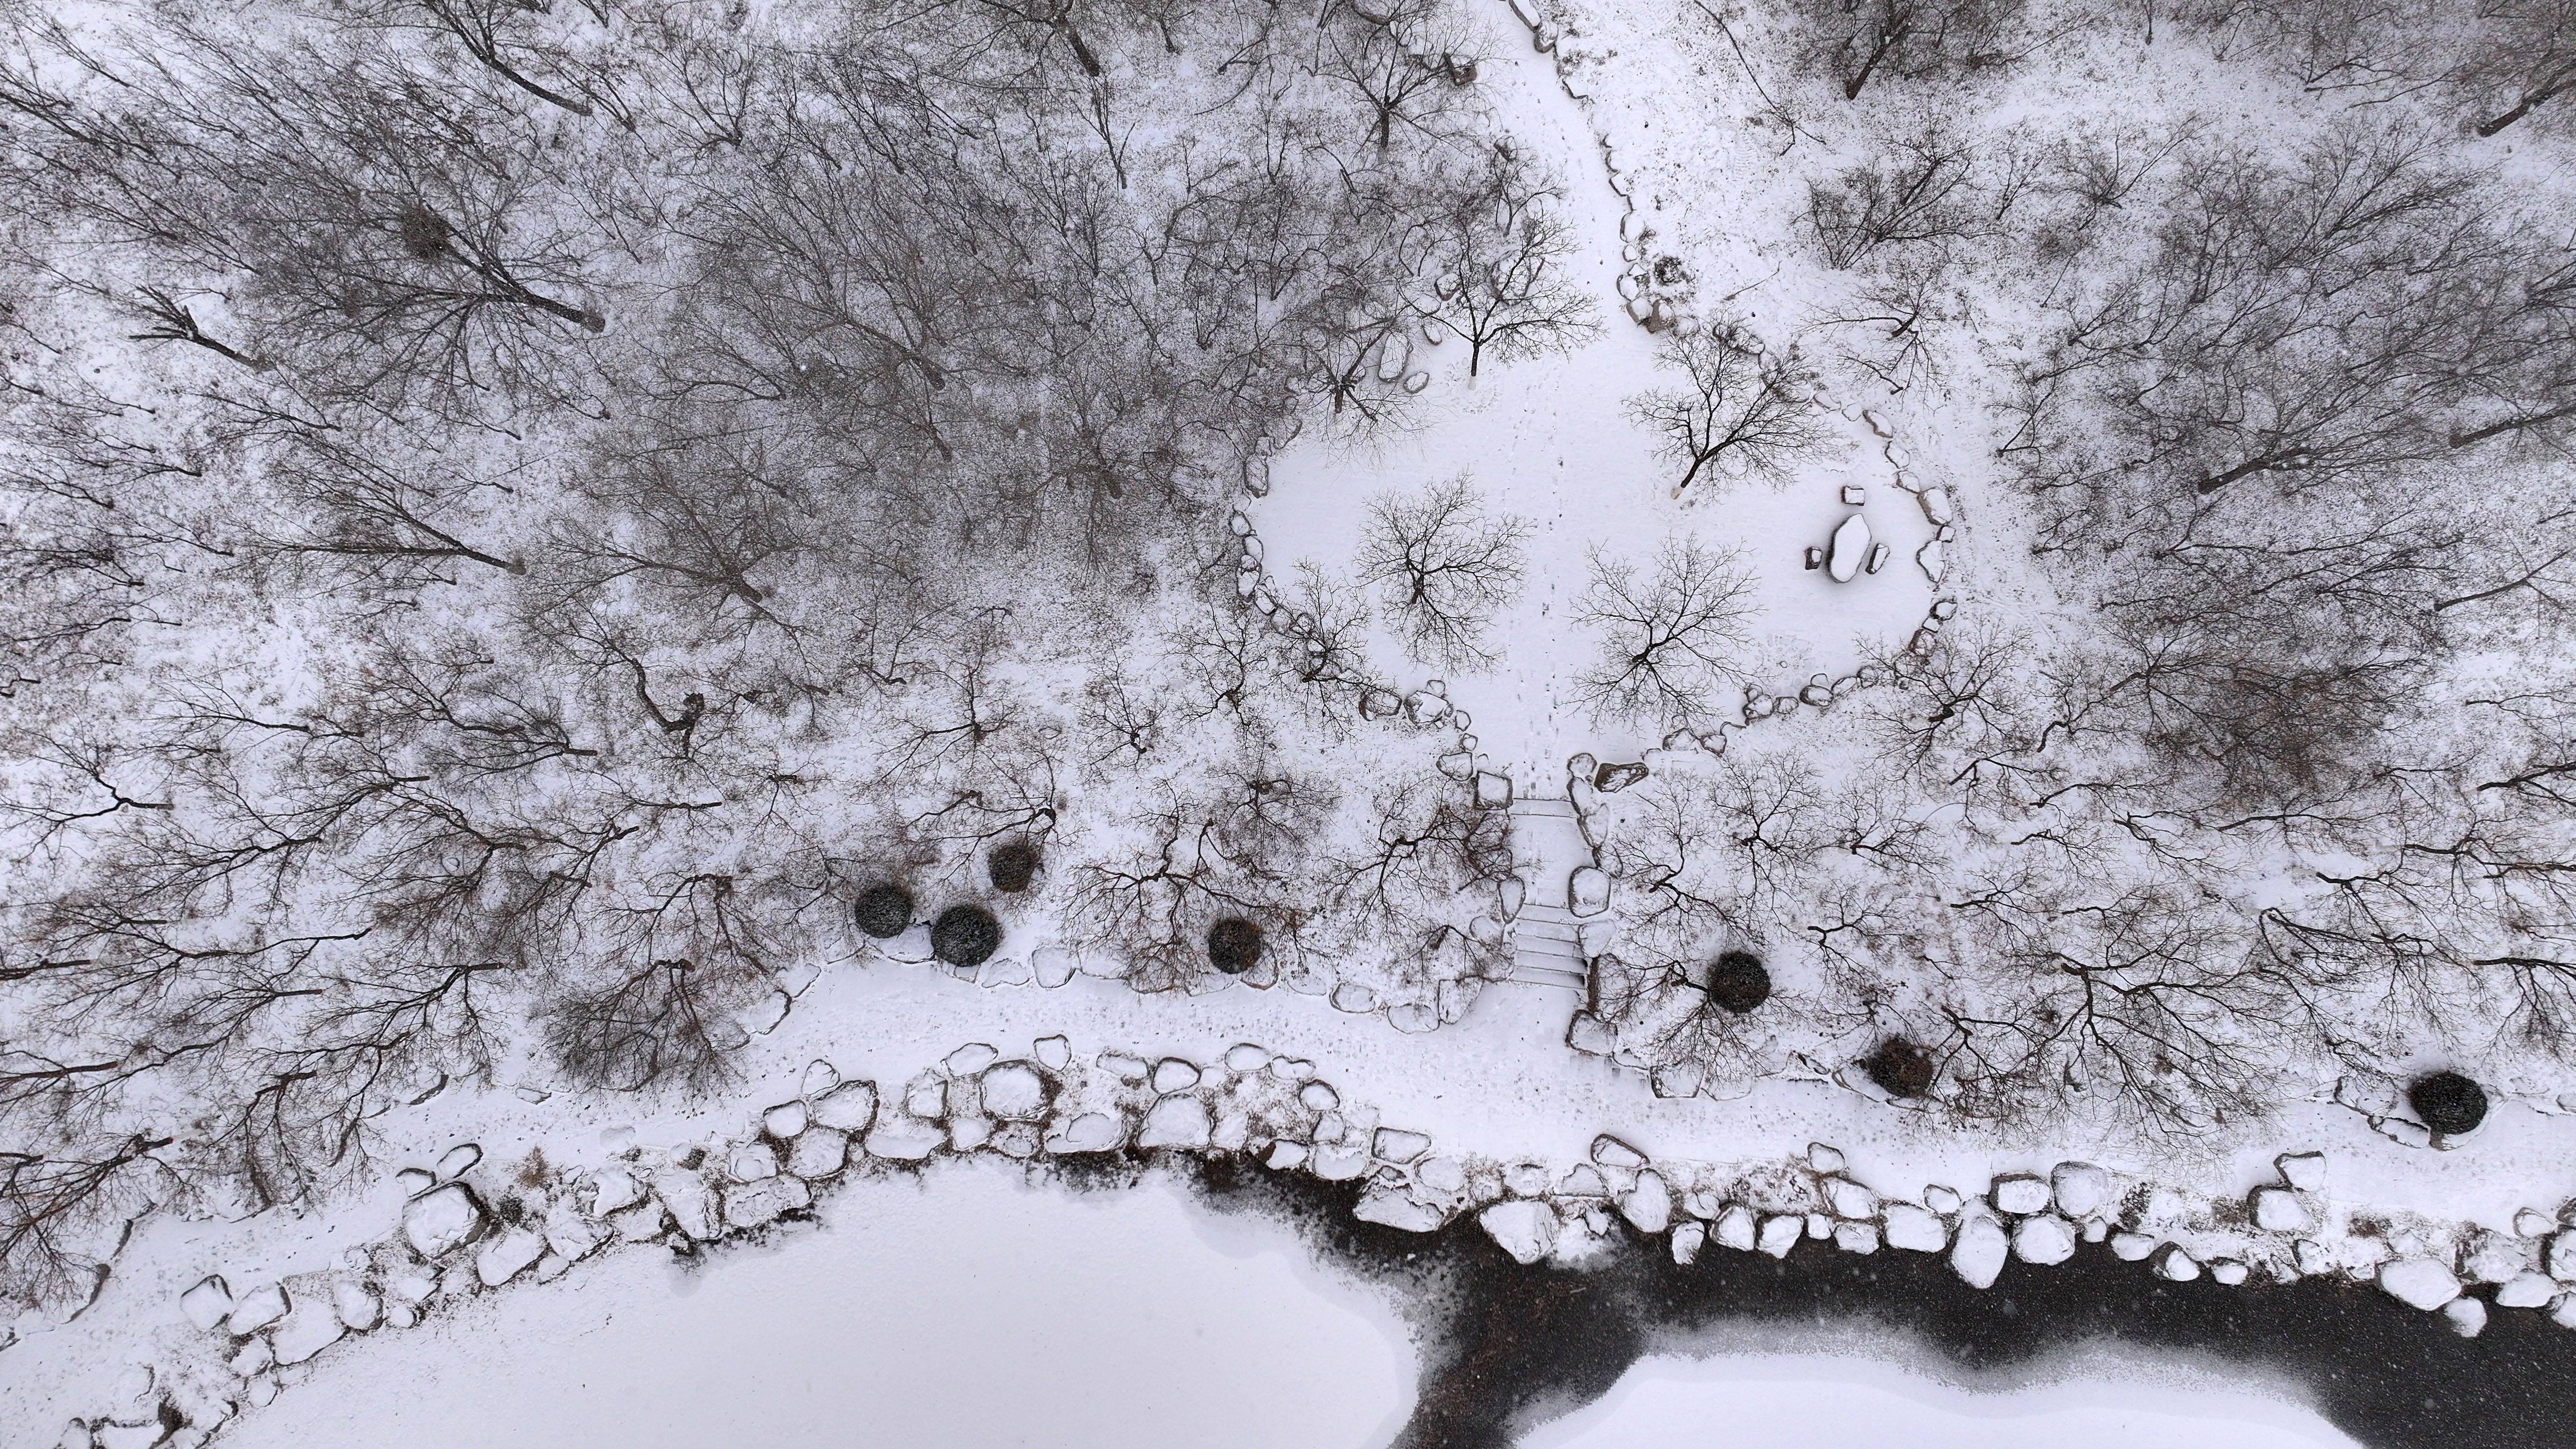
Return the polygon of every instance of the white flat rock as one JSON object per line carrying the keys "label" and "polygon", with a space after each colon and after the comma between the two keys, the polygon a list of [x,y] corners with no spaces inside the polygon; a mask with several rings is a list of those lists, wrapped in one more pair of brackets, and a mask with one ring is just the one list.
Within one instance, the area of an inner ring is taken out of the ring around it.
{"label": "white flat rock", "polygon": [[1880,1205],[1878,1195],[1868,1187],[1847,1177],[1829,1176],[1821,1181],[1830,1211],[1837,1217],[1855,1220],[1871,1219],[1878,1214]]}
{"label": "white flat rock", "polygon": [[1789,1251],[1805,1236],[1807,1226],[1802,1215],[1782,1215],[1769,1218],[1761,1222],[1756,1245],[1759,1250],[1776,1258],[1785,1258]]}
{"label": "white flat rock", "polygon": [[2048,1182],[2034,1175],[2016,1174],[1995,1178],[1990,1195],[1993,1204],[1999,1211],[2016,1216],[2025,1216],[2046,1211],[2053,1200],[2053,1190]]}
{"label": "white flat rock", "polygon": [[1373,1135],[1372,1146],[1373,1154],[1382,1161],[1401,1165],[1413,1162],[1428,1152],[1431,1146],[1431,1139],[1422,1133],[1390,1128],[1378,1128]]}
{"label": "white flat rock", "polygon": [[1411,1232],[1430,1232],[1441,1226],[1446,1217],[1439,1209],[1416,1201],[1401,1187],[1373,1187],[1365,1191],[1353,1211],[1356,1218]]}
{"label": "white flat rock", "polygon": [[1057,1153],[1088,1153],[1114,1150],[1124,1142],[1124,1128],[1117,1118],[1102,1112],[1086,1112],[1071,1117],[1051,1132],[1046,1141],[1047,1150]]}
{"label": "white flat rock", "polygon": [[848,1132],[863,1131],[872,1124],[878,1105],[878,1095],[874,1084],[863,1081],[841,1083],[811,1102],[810,1117],[813,1122]]}
{"label": "white flat rock", "polygon": [[299,1304],[297,1310],[273,1329],[270,1335],[275,1361],[280,1364],[296,1364],[311,1358],[343,1337],[348,1329],[330,1305],[316,1301]]}
{"label": "white flat rock", "polygon": [[476,1255],[476,1272],[485,1287],[495,1287],[507,1282],[533,1265],[547,1250],[543,1234],[523,1226],[513,1226],[486,1242]]}
{"label": "white flat rock", "polygon": [[798,1134],[790,1145],[786,1170],[803,1180],[816,1181],[836,1175],[847,1165],[848,1135],[829,1127],[813,1125]]}
{"label": "white flat rock", "polygon": [[694,1172],[671,1169],[655,1173],[650,1181],[654,1194],[682,1232],[695,1241],[708,1241],[717,1236],[716,1207],[713,1194],[703,1177]]}
{"label": "white flat rock", "polygon": [[1024,1061],[1006,1061],[987,1068],[980,1079],[983,1108],[991,1116],[1008,1121],[1033,1121],[1044,1117],[1048,1103],[1046,1081],[1035,1066]]}
{"label": "white flat rock", "polygon": [[1730,1204],[1715,1218],[1713,1235],[1722,1246],[1739,1251],[1750,1251],[1756,1246],[1758,1229],[1754,1213],[1742,1204]]}

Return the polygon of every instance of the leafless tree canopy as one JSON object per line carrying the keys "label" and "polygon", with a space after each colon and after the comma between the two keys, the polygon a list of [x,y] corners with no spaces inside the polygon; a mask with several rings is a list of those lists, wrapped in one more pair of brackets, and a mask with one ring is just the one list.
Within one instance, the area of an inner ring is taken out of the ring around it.
{"label": "leafless tree canopy", "polygon": [[1684,379],[1684,386],[1641,394],[1626,404],[1631,419],[1656,434],[1662,455],[1682,469],[1674,491],[1686,490],[1709,470],[1784,482],[1795,462],[1824,448],[1832,436],[1819,422],[1795,353],[1770,354],[1736,324],[1703,327],[1687,335],[1668,334],[1658,345],[1658,361]]}
{"label": "leafless tree canopy", "polygon": [[1496,657],[1487,637],[1494,614],[1512,602],[1525,572],[1524,543],[1532,529],[1528,520],[1509,514],[1492,516],[1468,479],[1463,474],[1412,496],[1391,494],[1372,499],[1355,562],[1361,581],[1378,589],[1385,618],[1415,660],[1449,666],[1486,662]]}
{"label": "leafless tree canopy", "polygon": [[[8,877],[0,984],[0,1295],[76,1289],[128,1216],[188,1198],[234,1210],[310,1202],[367,1169],[377,1120],[456,1082],[525,1075],[597,1090],[704,1085],[858,944],[850,904],[877,881],[972,896],[991,841],[1046,838],[1050,869],[1009,909],[1066,909],[1146,984],[1178,984],[1210,910],[1257,915],[1286,963],[1365,975],[1388,1008],[1454,1013],[1491,952],[1462,933],[1498,870],[1492,824],[1410,737],[1340,771],[1324,754],[1358,723],[1345,676],[1363,662],[1350,593],[1315,577],[1295,602],[1316,624],[1293,643],[1260,626],[1209,557],[1218,511],[1309,415],[1374,427],[1407,406],[1401,351],[1431,309],[1488,360],[1544,353],[1582,325],[1547,176],[1499,144],[1446,11],[1105,4],[739,7],[369,0],[353,5],[162,6],[120,30],[0,8],[0,333],[0,733],[14,762],[0,805]],[[1134,769],[1170,789],[1139,813]]]}
{"label": "leafless tree canopy", "polygon": [[1666,538],[1643,571],[1633,562],[1595,553],[1590,585],[1577,606],[1576,621],[1600,637],[1597,662],[1574,681],[1574,701],[1600,718],[1626,718],[1674,726],[1698,724],[1715,715],[1725,690],[1742,682],[1733,653],[1745,643],[1744,624],[1754,613],[1749,581],[1732,556],[1688,536]]}

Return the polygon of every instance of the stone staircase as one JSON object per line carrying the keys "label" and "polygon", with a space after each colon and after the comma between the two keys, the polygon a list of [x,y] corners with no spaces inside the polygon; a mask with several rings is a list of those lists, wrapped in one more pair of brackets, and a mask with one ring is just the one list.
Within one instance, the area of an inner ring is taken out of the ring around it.
{"label": "stone staircase", "polygon": [[1586,989],[1589,968],[1578,944],[1579,921],[1566,907],[1566,881],[1574,869],[1591,861],[1589,845],[1583,840],[1572,802],[1562,797],[1519,795],[1510,808],[1515,853],[1522,865],[1529,889],[1518,913],[1508,924],[1506,938],[1515,953],[1508,980],[1529,984],[1563,987],[1579,994]]}

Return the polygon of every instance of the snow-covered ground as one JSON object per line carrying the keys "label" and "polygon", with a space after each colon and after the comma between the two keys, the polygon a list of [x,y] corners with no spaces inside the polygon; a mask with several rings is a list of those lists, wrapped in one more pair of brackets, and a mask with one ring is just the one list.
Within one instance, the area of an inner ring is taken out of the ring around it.
{"label": "snow-covered ground", "polygon": [[[1486,364],[1470,379],[1464,343],[1414,344],[1411,364],[1432,374],[1419,412],[1402,426],[1355,441],[1318,426],[1272,461],[1270,494],[1248,508],[1278,573],[1301,559],[1347,574],[1370,499],[1468,476],[1492,510],[1532,521],[1525,588],[1491,630],[1501,655],[1492,665],[1465,670],[1408,662],[1396,640],[1379,631],[1372,656],[1407,687],[1443,677],[1453,703],[1472,714],[1481,752],[1525,791],[1562,792],[1562,763],[1577,751],[1630,760],[1661,740],[1656,722],[1597,718],[1570,703],[1572,678],[1594,660],[1597,635],[1572,617],[1589,580],[1592,555],[1644,565],[1664,539],[1687,536],[1737,556],[1756,607],[1740,668],[1768,693],[1793,693],[1815,673],[1843,676],[1869,656],[1902,646],[1932,601],[1931,586],[1913,559],[1933,531],[1912,497],[1894,487],[1881,440],[1859,423],[1825,414],[1837,440],[1779,486],[1706,474],[1676,498],[1680,466],[1655,455],[1655,436],[1626,415],[1627,400],[1675,381],[1656,361],[1654,338],[1629,316],[1618,289],[1627,203],[1610,186],[1602,148],[1582,110],[1502,0],[1474,0],[1467,8],[1488,53],[1478,79],[1520,143],[1559,178],[1576,247],[1566,271],[1597,303],[1600,330],[1569,355]],[[1803,560],[1857,510],[1891,551],[1885,571],[1838,584]],[[1723,297],[1754,278],[1698,278],[1704,311],[1734,313]],[[1775,348],[1789,344],[1787,329],[1757,318],[1752,330]],[[1841,502],[1844,485],[1866,490],[1859,510]]]}
{"label": "snow-covered ground", "polygon": [[1521,1449],[1786,1449],[1903,1444],[1910,1449],[2184,1449],[2346,1449],[2353,1440],[2290,1399],[2206,1376],[2186,1377],[2169,1368],[2130,1364],[2116,1377],[2075,1376],[2010,1390],[1967,1388],[1916,1374],[1885,1360],[1748,1353],[1715,1359],[1642,1359],[1603,1399],[1525,1436]]}
{"label": "snow-covered ground", "polygon": [[1410,1406],[1414,1361],[1403,1326],[1378,1296],[1319,1271],[1285,1227],[1198,1210],[1161,1183],[1093,1194],[1027,1187],[1016,1173],[987,1164],[955,1164],[919,1179],[869,1182],[830,1197],[818,1223],[684,1267],[660,1252],[619,1255],[576,1277],[487,1297],[404,1338],[368,1342],[328,1359],[310,1381],[241,1423],[229,1441],[243,1449],[298,1449],[331,1444],[402,1449],[490,1445],[532,1449],[680,1449],[684,1446],[942,1446],[1220,1445],[1315,1449],[1383,1444]]}

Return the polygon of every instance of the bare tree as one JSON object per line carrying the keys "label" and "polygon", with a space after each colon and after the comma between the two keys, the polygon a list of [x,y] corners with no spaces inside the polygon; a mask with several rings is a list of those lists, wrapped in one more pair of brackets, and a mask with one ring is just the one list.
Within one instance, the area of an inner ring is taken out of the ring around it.
{"label": "bare tree", "polygon": [[1433,228],[1423,269],[1437,276],[1437,298],[1423,307],[1424,320],[1469,344],[1470,377],[1475,376],[1489,352],[1499,362],[1566,351],[1597,332],[1596,305],[1563,275],[1563,263],[1575,248],[1570,229],[1558,212],[1562,190],[1537,176],[1533,164],[1509,146],[1497,145],[1472,184],[1464,188]]}
{"label": "bare tree", "polygon": [[1524,544],[1532,529],[1529,521],[1512,514],[1488,515],[1482,498],[1464,474],[1412,496],[1386,493],[1370,501],[1355,563],[1360,583],[1379,589],[1384,617],[1415,660],[1452,666],[1488,662],[1496,656],[1485,640],[1495,614],[1515,598],[1525,570]]}
{"label": "bare tree", "polygon": [[2028,29],[2023,0],[1803,0],[1798,11],[1809,33],[1808,62],[1838,80],[1846,100],[1856,100],[1874,81],[1886,77],[1910,80],[1945,79],[2003,67],[2018,61],[2040,42]]}
{"label": "bare tree", "polygon": [[1733,556],[1685,535],[1664,541],[1646,578],[1630,563],[1594,552],[1591,584],[1576,607],[1575,621],[1601,631],[1601,650],[1597,662],[1574,680],[1574,700],[1600,718],[1618,717],[1672,724],[1698,723],[1714,714],[1721,689],[1738,679],[1728,653],[1745,642],[1743,624],[1755,613],[1750,583]]}
{"label": "bare tree", "polygon": [[1968,143],[1937,120],[1928,120],[1922,127],[1888,141],[1876,159],[1844,170],[1831,184],[1810,182],[1806,220],[1830,266],[1847,270],[1882,247],[1963,239],[1977,234],[1986,225],[1969,184],[1973,152]]}
{"label": "bare tree", "polygon": [[1658,344],[1658,360],[1687,379],[1687,389],[1660,390],[1639,395],[1626,404],[1630,418],[1657,433],[1661,455],[1683,466],[1675,494],[1688,488],[1711,466],[1784,482],[1793,463],[1821,450],[1832,437],[1819,423],[1794,351],[1766,354],[1756,339],[1730,322],[1686,335],[1668,335]]}

